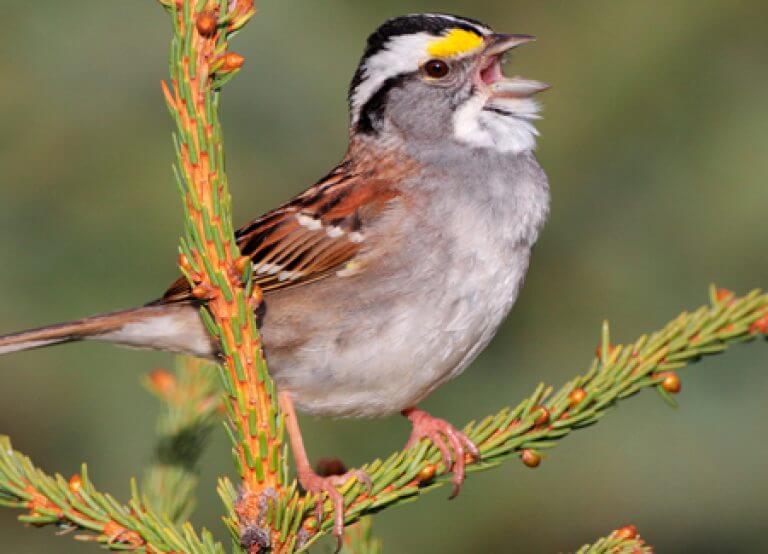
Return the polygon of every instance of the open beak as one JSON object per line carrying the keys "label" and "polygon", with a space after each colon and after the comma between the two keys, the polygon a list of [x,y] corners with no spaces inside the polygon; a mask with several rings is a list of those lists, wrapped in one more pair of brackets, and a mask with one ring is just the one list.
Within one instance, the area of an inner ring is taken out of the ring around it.
{"label": "open beak", "polygon": [[495,98],[526,98],[550,88],[548,84],[519,77],[508,78],[503,74],[502,63],[503,56],[510,50],[518,46],[535,40],[534,36],[519,34],[493,34],[486,38],[486,46],[481,56],[475,81],[476,85],[487,91]]}

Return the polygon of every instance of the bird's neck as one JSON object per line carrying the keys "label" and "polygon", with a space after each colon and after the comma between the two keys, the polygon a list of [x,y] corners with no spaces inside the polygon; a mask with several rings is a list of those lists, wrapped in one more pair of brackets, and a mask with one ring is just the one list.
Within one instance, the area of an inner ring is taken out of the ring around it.
{"label": "bird's neck", "polygon": [[535,150],[538,134],[534,122],[537,117],[537,105],[521,106],[525,110],[510,112],[490,109],[470,101],[456,110],[452,123],[452,132],[446,127],[444,136],[419,138],[405,136],[397,129],[390,125],[378,133],[372,135],[351,133],[347,159],[389,159],[402,156],[424,163],[469,160],[482,156],[501,157],[528,155]]}

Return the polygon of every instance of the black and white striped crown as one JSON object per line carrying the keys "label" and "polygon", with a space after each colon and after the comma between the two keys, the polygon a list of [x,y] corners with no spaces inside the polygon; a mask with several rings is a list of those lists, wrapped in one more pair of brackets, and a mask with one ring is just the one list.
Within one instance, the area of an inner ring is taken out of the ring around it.
{"label": "black and white striped crown", "polygon": [[492,28],[476,20],[453,15],[427,13],[429,14],[412,14],[393,18],[385,22],[369,36],[364,53],[349,88],[349,100],[353,123],[356,123],[366,103],[375,99],[380,89],[402,74],[416,70],[422,57],[425,45],[435,38],[457,29],[464,30],[482,37],[493,33]]}

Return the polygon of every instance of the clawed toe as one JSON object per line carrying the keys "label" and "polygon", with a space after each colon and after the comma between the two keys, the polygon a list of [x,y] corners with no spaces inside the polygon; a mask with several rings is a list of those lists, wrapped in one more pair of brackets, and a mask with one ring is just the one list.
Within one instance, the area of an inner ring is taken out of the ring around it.
{"label": "clawed toe", "polygon": [[451,424],[441,419],[432,416],[426,412],[416,409],[403,410],[403,414],[412,422],[413,428],[411,436],[406,446],[411,447],[424,438],[430,439],[440,452],[446,471],[453,471],[452,481],[453,485],[452,493],[449,498],[456,498],[465,479],[466,453],[470,454],[476,460],[480,458],[480,453],[476,445],[463,433],[457,429]]}
{"label": "clawed toe", "polygon": [[319,524],[322,520],[324,499],[322,494],[326,494],[333,504],[333,515],[334,519],[333,534],[341,539],[344,529],[344,498],[337,488],[342,486],[350,479],[354,478],[370,490],[372,486],[371,479],[362,470],[352,470],[344,474],[323,477],[313,472],[300,475],[299,480],[305,491],[319,495],[316,502],[316,517]]}

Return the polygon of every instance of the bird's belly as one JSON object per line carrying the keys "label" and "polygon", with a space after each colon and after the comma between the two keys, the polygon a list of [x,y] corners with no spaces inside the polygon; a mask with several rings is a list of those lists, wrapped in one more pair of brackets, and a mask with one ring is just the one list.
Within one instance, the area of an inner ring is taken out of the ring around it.
{"label": "bird's belly", "polygon": [[[507,252],[504,260],[474,258],[451,266],[457,269],[444,271],[430,279],[422,279],[388,298],[380,296],[379,301],[362,309],[356,305],[351,308],[342,302],[338,307],[326,306],[325,319],[337,323],[316,330],[306,342],[283,353],[267,351],[271,368],[279,387],[291,392],[298,407],[304,412],[327,417],[374,417],[387,415],[415,405],[441,384],[460,373],[488,343],[515,301],[528,264],[529,249],[526,245]],[[369,288],[365,293],[366,297],[377,296]]]}

